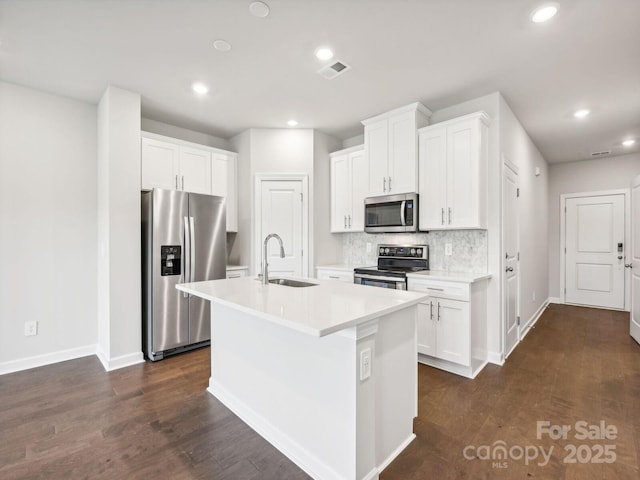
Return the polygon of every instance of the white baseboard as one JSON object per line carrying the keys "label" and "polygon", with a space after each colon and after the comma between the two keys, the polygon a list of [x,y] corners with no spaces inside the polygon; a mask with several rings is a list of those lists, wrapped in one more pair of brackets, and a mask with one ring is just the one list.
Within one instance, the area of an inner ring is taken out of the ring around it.
{"label": "white baseboard", "polygon": [[0,375],[16,372],[48,365],[60,362],[84,357],[97,354],[97,345],[86,345],[88,346],[78,347],[66,350],[59,351],[0,363]]}
{"label": "white baseboard", "polygon": [[145,362],[144,361],[144,357],[142,352],[136,352],[109,359],[100,348],[97,348],[96,355],[101,362],[105,371],[109,372],[115,370]]}
{"label": "white baseboard", "polygon": [[493,352],[489,351],[488,353],[487,351],[487,361],[490,363],[500,366],[504,365],[504,360],[501,353],[497,352]]}
{"label": "white baseboard", "polygon": [[547,302],[548,303],[558,304],[562,304],[562,303],[559,297],[548,297]]}
{"label": "white baseboard", "polygon": [[[403,442],[378,466],[377,473],[379,474],[392,463],[392,461],[417,437],[413,433]],[[378,478],[378,475],[372,476],[370,472],[365,478],[365,480],[376,478]]]}
{"label": "white baseboard", "polygon": [[286,434],[274,426],[226,389],[210,380],[207,390],[244,422],[309,475],[314,479],[331,480],[339,480],[343,477],[328,465],[293,440]]}
{"label": "white baseboard", "polygon": [[521,340],[524,339],[531,329],[537,322],[549,304],[549,299],[547,299],[539,308],[529,320],[525,324],[523,330],[523,334]]}

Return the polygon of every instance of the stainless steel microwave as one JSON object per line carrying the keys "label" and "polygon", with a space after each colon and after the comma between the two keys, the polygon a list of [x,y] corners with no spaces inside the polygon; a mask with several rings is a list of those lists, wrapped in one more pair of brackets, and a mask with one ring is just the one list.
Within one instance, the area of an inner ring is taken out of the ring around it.
{"label": "stainless steel microwave", "polygon": [[365,198],[364,202],[365,214],[365,232],[371,233],[418,232],[418,193],[409,193],[407,194],[400,194]]}

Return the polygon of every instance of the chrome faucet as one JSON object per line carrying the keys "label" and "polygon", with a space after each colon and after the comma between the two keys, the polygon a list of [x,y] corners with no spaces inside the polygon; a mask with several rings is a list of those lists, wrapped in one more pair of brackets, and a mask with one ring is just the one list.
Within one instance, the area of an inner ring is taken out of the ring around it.
{"label": "chrome faucet", "polygon": [[274,233],[267,235],[264,241],[262,272],[261,278],[262,280],[262,284],[269,284],[268,273],[268,264],[267,257],[268,253],[267,251],[268,241],[272,238],[276,238],[280,245],[280,257],[284,259],[285,255],[282,239],[278,234]]}

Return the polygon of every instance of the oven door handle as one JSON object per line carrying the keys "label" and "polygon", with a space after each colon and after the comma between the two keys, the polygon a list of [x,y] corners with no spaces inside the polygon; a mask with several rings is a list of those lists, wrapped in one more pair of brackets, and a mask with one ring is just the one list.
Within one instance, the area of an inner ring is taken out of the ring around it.
{"label": "oven door handle", "polygon": [[395,277],[386,277],[374,275],[355,273],[354,278],[370,279],[371,280],[384,281],[399,282],[403,283],[406,279]]}
{"label": "oven door handle", "polygon": [[402,226],[406,226],[406,214],[405,216],[406,208],[406,201],[402,201],[401,204],[401,224]]}

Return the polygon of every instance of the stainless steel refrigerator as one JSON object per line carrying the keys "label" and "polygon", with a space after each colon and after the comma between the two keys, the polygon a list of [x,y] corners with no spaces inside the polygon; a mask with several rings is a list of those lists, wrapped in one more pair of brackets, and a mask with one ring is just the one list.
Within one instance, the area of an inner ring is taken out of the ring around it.
{"label": "stainless steel refrigerator", "polygon": [[143,350],[145,357],[153,361],[160,360],[170,355],[210,344],[210,307],[208,301],[178,291],[175,286],[181,283],[220,279],[226,277],[226,207],[222,197],[159,189],[142,192],[142,310]]}

